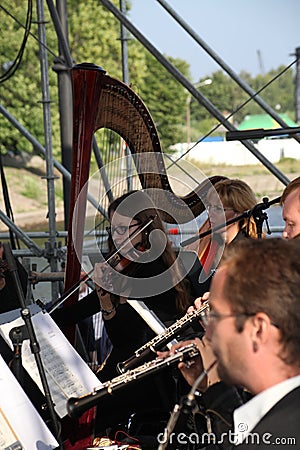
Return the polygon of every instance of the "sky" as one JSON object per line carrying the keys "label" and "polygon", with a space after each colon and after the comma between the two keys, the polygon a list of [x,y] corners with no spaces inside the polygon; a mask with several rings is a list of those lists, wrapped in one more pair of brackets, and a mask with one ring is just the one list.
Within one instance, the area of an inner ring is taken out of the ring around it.
{"label": "sky", "polygon": [[[295,60],[295,49],[300,46],[300,0],[164,0],[212,50],[220,58],[238,74],[244,69],[254,77],[259,73],[265,73],[282,65],[286,66]],[[217,63],[194,41],[156,0],[131,0],[132,8],[127,17],[138,29],[160,52],[169,56],[181,58],[189,62],[191,69],[192,81],[196,82],[206,77],[220,69]]]}

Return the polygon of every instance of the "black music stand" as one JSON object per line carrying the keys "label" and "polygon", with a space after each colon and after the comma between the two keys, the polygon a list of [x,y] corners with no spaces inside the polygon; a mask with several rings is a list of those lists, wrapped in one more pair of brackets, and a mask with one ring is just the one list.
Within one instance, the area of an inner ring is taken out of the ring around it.
{"label": "black music stand", "polygon": [[247,130],[231,131],[226,133],[226,140],[229,141],[237,140],[241,141],[250,139],[251,140],[263,139],[262,138],[271,136],[288,135],[292,135],[300,133],[300,127],[285,127],[287,128],[267,129],[251,129]]}
{"label": "black music stand", "polygon": [[[12,276],[20,303],[21,309],[21,317],[23,318],[30,342],[31,350],[35,358],[45,396],[55,435],[55,436],[60,444],[59,448],[63,448],[59,438],[60,436],[60,427],[55,413],[54,406],[45,372],[40,354],[40,348],[33,325],[30,309],[26,306],[25,299],[21,284],[15,259],[14,259],[9,243],[4,243],[4,250],[9,270]],[[17,333],[21,337],[20,329]],[[19,343],[19,349],[20,351],[21,340]],[[19,359],[18,363],[20,363]]]}

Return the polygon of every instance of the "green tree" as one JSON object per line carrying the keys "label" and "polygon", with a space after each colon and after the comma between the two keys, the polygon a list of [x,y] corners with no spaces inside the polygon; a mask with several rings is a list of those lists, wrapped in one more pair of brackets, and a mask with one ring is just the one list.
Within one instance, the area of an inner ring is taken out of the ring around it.
{"label": "green tree", "polygon": [[[235,107],[236,99],[236,87],[230,77],[220,70],[204,78],[209,78],[213,81],[209,86],[200,88],[201,93],[214,105],[214,107],[220,111],[226,118]],[[212,130],[216,128],[219,122],[212,116],[210,112],[195,99],[193,98],[191,102],[191,121],[192,129],[191,136],[192,140],[196,140],[202,136],[200,135],[206,135]],[[220,134],[219,128],[213,134]]]}
{"label": "green tree", "polygon": [[[295,120],[294,95],[294,75],[292,69],[289,69],[283,73],[280,77],[276,78],[278,74],[284,70],[284,66],[279,66],[277,70],[272,70],[264,75],[259,75],[251,80],[252,88],[256,91],[260,91],[265,86],[267,87],[261,91],[260,95],[263,100],[274,109],[278,110],[280,112],[288,113],[291,119]],[[244,108],[242,118],[249,114],[259,114],[264,112],[256,102],[252,101]]]}
{"label": "green tree", "polygon": [[[265,112],[239,85],[227,75],[221,71],[218,71],[204,78],[212,78],[212,83],[208,89],[202,92],[214,105],[226,117],[233,116],[229,119],[236,125],[242,121],[247,114],[261,114]],[[284,67],[280,66],[279,68],[264,75],[260,74],[253,78],[249,73],[242,71],[239,77],[243,80],[256,92],[260,91],[265,86],[266,86],[259,94],[262,99],[276,111],[288,113],[292,120],[294,117],[294,77],[292,69],[287,70],[285,73],[273,81],[274,78],[283,71]],[[211,130],[215,128],[218,122],[212,117],[209,112],[194,99],[191,101],[191,111],[192,139],[207,134]],[[215,133],[220,135],[220,128]]]}
{"label": "green tree", "polygon": [[[37,39],[37,24],[36,13],[34,9],[33,14],[33,20],[31,26],[31,33],[27,41],[22,60],[20,65],[12,76],[0,85],[1,93],[1,101],[11,114],[44,145],[43,115],[41,90],[39,54]],[[0,9],[2,30],[6,32],[0,34],[0,47],[2,50],[0,64],[0,75],[4,76],[10,63],[14,61],[20,48],[24,33],[23,25],[25,24],[27,11],[24,2],[15,0],[12,2],[7,1],[3,6],[8,10],[13,12],[13,18],[2,9]],[[4,148],[12,150],[20,150],[31,151],[33,146],[12,126],[0,115],[1,143]],[[49,49],[55,49],[55,34],[50,30],[48,38],[48,45]],[[50,89],[56,82],[56,77],[54,72],[49,72],[50,84]],[[51,89],[52,102],[56,103],[57,99],[57,95],[56,90]],[[53,131],[55,136],[58,129],[54,119]],[[57,116],[57,111],[54,106],[54,117]]]}
{"label": "green tree", "polygon": [[[68,9],[69,44],[74,63],[91,62],[102,67],[113,77],[120,79],[122,75],[120,36],[120,25],[113,15],[96,0],[81,1],[75,0],[68,0]],[[36,10],[34,5],[31,32],[23,56],[21,64],[12,76],[0,86],[1,92],[1,101],[5,108],[40,142],[44,145],[43,111],[41,100],[41,81]],[[15,59],[20,47],[23,37],[27,11],[24,2],[20,0],[5,0],[0,11],[1,28],[6,32],[0,34],[0,47],[2,51],[0,59],[0,75],[4,75],[7,69],[7,64]],[[55,157],[59,158],[61,152],[60,145],[57,74],[52,70],[55,59],[58,55],[58,44],[56,34],[48,11],[45,7],[46,32],[49,63],[49,81],[50,87],[53,153]],[[1,144],[2,149],[32,151],[32,146],[4,117],[0,116]],[[144,53],[133,39],[129,44],[132,61],[131,70],[133,80],[142,79],[144,71]],[[119,0],[114,0],[115,5],[119,6]],[[9,15],[9,11],[13,11],[13,15]]]}
{"label": "green tree", "polygon": [[[184,87],[178,82],[173,77],[151,54],[147,53],[145,59],[147,68],[140,91],[141,96],[148,108],[154,120],[159,133],[160,138],[163,150],[167,150],[169,146],[177,142],[186,142],[186,109],[187,93]],[[178,68],[187,78],[190,76],[189,69],[189,65],[184,61],[180,59],[168,58],[170,62]]]}
{"label": "green tree", "polygon": [[[186,119],[188,93],[135,38],[129,38],[128,43],[130,82],[132,89],[140,95],[153,117],[158,129],[163,149],[167,149],[172,144],[186,141],[187,134]],[[120,32],[120,22],[97,0],[68,0],[69,43],[73,59],[76,63],[91,62],[102,67],[113,77],[121,80],[122,74]],[[35,4],[34,6],[31,34],[28,39],[20,66],[11,78],[0,85],[2,104],[33,135],[44,144],[43,109],[41,102],[41,86],[40,63]],[[246,115],[263,112],[253,100],[247,102],[249,96],[228,76],[221,69],[207,76],[213,80],[212,84],[201,92],[225,115],[234,113],[232,121],[240,123]],[[27,11],[24,0],[2,0],[0,12],[1,29],[6,31],[0,34],[0,77],[5,73],[10,62],[16,58],[23,38]],[[57,159],[60,155],[60,142],[57,75],[52,69],[58,50],[57,37],[47,8],[45,8],[51,106],[53,152]],[[261,92],[261,97],[274,108],[280,108],[280,112],[287,112],[294,120],[294,76],[291,68],[287,72]],[[197,139],[217,126],[217,122],[205,108],[192,98],[190,106],[191,116],[191,140]],[[32,151],[32,146],[4,117],[0,116],[1,147],[7,149]],[[239,75],[256,91],[270,81],[283,67],[265,74],[252,78],[250,74],[243,72]],[[187,78],[190,78],[188,63],[182,60],[169,58]],[[113,0],[114,4],[119,8],[119,0]],[[130,1],[126,6],[130,9]]]}

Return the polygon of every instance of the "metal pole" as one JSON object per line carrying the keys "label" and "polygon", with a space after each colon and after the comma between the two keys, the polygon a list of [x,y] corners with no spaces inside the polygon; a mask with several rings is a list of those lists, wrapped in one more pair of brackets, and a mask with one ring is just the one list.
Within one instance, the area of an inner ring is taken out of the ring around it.
{"label": "metal pole", "polygon": [[39,257],[43,256],[43,252],[35,243],[35,242],[30,239],[26,233],[25,233],[19,228],[16,225],[1,209],[0,212],[0,219],[7,227],[13,231],[15,235],[19,237],[26,246],[30,249],[31,249],[34,255]]}
{"label": "metal pole", "polygon": [[[128,35],[126,27],[124,26],[122,22],[120,22],[120,37],[121,41],[122,59],[122,64],[123,82],[127,84],[128,86],[129,82],[129,78],[128,59],[128,44],[127,46]],[[120,0],[120,11],[124,14],[126,14],[126,0]]]}
{"label": "metal pole", "polygon": [[[63,166],[71,173],[72,167],[72,142],[73,120],[72,87],[70,68],[65,60],[61,43],[58,41],[60,58],[56,58],[53,70],[57,72],[58,76],[58,88],[59,100],[60,122],[61,148],[62,162]],[[67,5],[65,0],[57,0],[57,9],[62,29],[63,34],[67,43],[68,43],[68,32],[67,9]],[[64,178],[63,182],[64,214],[64,229],[68,229],[69,224],[70,204],[70,184]]]}
{"label": "metal pole", "polygon": [[[127,43],[128,37],[128,33],[126,28],[121,21],[120,24],[120,33],[122,56],[122,64],[123,82],[129,85],[129,78],[128,57],[128,47]],[[127,188],[129,192],[133,189],[132,168],[132,160],[131,156],[130,151],[127,145],[125,145],[124,153],[125,153],[126,174],[127,182]],[[126,0],[120,0],[120,11],[124,14],[126,14]],[[121,146],[124,142],[121,137]]]}
{"label": "metal pole", "polygon": [[300,47],[299,47],[297,48],[296,49],[296,56],[297,60],[296,67],[295,86],[295,114],[296,122],[299,123],[300,121]]}
{"label": "metal pole", "polygon": [[[118,9],[108,0],[100,0],[103,5],[110,11],[111,11],[118,20],[122,21],[126,27],[147,49],[174,77],[180,83],[213,115],[224,127],[230,131],[238,131],[211,102],[198,90],[194,86],[181,72],[156,49]],[[242,141],[243,145],[274,175],[286,186],[290,181],[287,177],[262,154],[256,148],[251,141]]]}
{"label": "metal pole", "polygon": [[[31,142],[34,148],[46,157],[46,150],[38,140],[26,129],[17,121],[17,119],[13,116],[0,104],[0,112],[3,116],[7,118],[14,127],[19,130],[22,135],[30,142]],[[69,183],[71,179],[71,175],[69,171],[63,166],[53,157],[53,164]],[[92,205],[105,217],[107,217],[107,213],[101,206],[98,201],[97,201],[88,193],[87,198]]]}
{"label": "metal pole", "polygon": [[71,69],[73,65],[73,61],[71,55],[67,40],[62,27],[58,13],[53,2],[53,0],[46,0],[47,4],[53,23],[59,42],[64,61],[65,61],[69,69]]}
{"label": "metal pole", "polygon": [[[52,125],[51,118],[50,97],[48,71],[49,69],[48,62],[47,47],[44,10],[43,0],[37,0],[38,35],[39,37],[39,48],[40,64],[42,88],[42,98],[45,140],[46,156],[46,174],[47,184],[48,206],[48,216],[49,238],[47,247],[48,253],[46,256],[49,261],[52,273],[57,271],[56,246],[56,223],[55,200],[54,173],[53,168],[52,145]],[[59,294],[59,288],[58,283],[51,283],[52,294],[52,298],[57,298]]]}
{"label": "metal pole", "polygon": [[[219,64],[242,89],[252,97],[254,101],[260,105],[263,109],[283,127],[288,126],[284,120],[273,109],[245,82],[220,58],[200,37],[168,4],[165,0],[157,0],[161,5],[181,26],[208,54]],[[294,138],[300,143],[300,137],[295,134]]]}
{"label": "metal pole", "polygon": [[187,149],[189,149],[191,140],[191,136],[190,121],[190,113],[191,99],[191,95],[189,94],[186,101],[186,119],[187,137]]}

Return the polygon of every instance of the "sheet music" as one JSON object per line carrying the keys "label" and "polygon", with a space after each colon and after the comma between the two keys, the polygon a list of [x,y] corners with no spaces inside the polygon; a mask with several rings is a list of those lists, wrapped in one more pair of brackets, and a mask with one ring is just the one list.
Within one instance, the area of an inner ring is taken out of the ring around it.
{"label": "sheet music", "polygon": [[[86,394],[95,388],[99,388],[101,385],[100,381],[78,354],[66,338],[48,313],[40,311],[32,317],[32,321],[37,339],[40,346],[40,354],[44,368],[55,410],[60,417],[64,417],[67,413],[66,405],[67,401],[70,397],[77,397]],[[31,377],[43,392],[42,385],[34,356],[31,352],[30,344],[30,340],[25,340],[22,345],[22,364]],[[0,326],[0,331],[7,343],[12,347],[9,337],[9,331],[14,327],[24,324],[23,319],[19,318],[9,323]]]}
{"label": "sheet music", "polygon": [[9,447],[7,446],[12,447],[14,448],[18,446],[21,450],[23,448],[22,447],[18,438],[16,434],[12,428],[5,415],[4,411],[0,407],[0,448],[3,449]]}
{"label": "sheet music", "polygon": [[12,450],[30,450],[39,449],[48,450],[57,448],[59,444],[49,430],[26,395],[22,388],[1,356],[0,357],[0,448]]}

